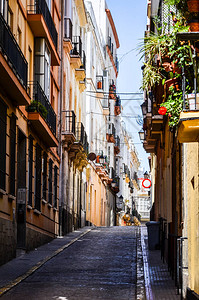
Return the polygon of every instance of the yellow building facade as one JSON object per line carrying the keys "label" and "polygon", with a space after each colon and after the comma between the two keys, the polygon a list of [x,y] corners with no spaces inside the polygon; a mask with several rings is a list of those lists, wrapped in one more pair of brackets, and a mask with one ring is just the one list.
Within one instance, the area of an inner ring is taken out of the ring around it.
{"label": "yellow building facade", "polygon": [[59,94],[58,69],[60,62],[58,51],[59,38],[60,6],[59,1],[39,1],[35,2],[30,0],[14,1],[1,1],[1,10],[0,17],[2,34],[0,38],[1,49],[0,54],[0,66],[1,72],[0,93],[1,119],[0,134],[1,138],[0,157],[0,214],[1,238],[2,242],[0,250],[2,263],[10,259],[16,255],[16,250],[29,250],[53,238],[58,234],[59,180],[59,165],[60,159],[57,153],[58,140],[57,129],[58,98]]}

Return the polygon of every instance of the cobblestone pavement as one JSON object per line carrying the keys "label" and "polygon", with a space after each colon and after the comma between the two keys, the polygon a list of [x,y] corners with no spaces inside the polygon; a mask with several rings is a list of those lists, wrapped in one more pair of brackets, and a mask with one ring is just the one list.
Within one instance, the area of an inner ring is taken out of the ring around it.
{"label": "cobblestone pavement", "polygon": [[147,230],[146,226],[141,226],[141,240],[144,266],[146,297],[147,300],[180,300],[180,295],[177,295],[177,293],[174,282],[171,278],[168,270],[167,263],[163,264],[159,250],[148,250],[148,239]]}
{"label": "cobblestone pavement", "polygon": [[[76,240],[73,244],[49,260],[33,273],[20,283],[3,295],[2,299],[16,300],[47,299],[74,300],[96,300],[100,299],[107,300],[136,299],[137,253],[137,227],[113,227],[107,228],[95,228],[85,235]],[[26,259],[31,260],[24,254],[24,260],[20,262],[22,267],[26,263]],[[17,267],[20,268],[20,263]]]}

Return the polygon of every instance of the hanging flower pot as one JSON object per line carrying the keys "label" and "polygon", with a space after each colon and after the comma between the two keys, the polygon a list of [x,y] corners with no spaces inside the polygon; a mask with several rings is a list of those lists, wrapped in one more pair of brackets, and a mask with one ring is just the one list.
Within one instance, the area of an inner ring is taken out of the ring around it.
{"label": "hanging flower pot", "polygon": [[194,19],[189,21],[190,31],[193,32],[198,32],[199,30],[199,20],[198,19]]}
{"label": "hanging flower pot", "polygon": [[167,108],[165,107],[160,107],[158,111],[159,114],[161,115],[165,115],[167,111]]}
{"label": "hanging flower pot", "polygon": [[187,3],[189,12],[194,13],[199,12],[199,1],[197,0],[188,0]]}

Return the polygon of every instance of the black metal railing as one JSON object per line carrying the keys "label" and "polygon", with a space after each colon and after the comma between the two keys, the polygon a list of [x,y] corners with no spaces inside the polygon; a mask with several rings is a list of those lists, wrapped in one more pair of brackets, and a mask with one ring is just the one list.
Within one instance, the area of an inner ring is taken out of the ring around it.
{"label": "black metal railing", "polygon": [[115,64],[117,71],[118,73],[119,71],[119,61],[117,55],[115,59]]}
{"label": "black metal railing", "polygon": [[47,4],[45,0],[35,0],[33,4],[28,5],[28,14],[42,14],[42,16],[43,16],[49,31],[54,44],[57,50],[57,46],[58,34],[53,20]]}
{"label": "black metal railing", "polygon": [[138,179],[137,172],[134,172],[133,178],[137,183],[138,181]]}
{"label": "black metal railing", "polygon": [[116,138],[116,141],[115,146],[120,148],[120,139],[118,135]]}
{"label": "black metal railing", "polygon": [[108,38],[107,45],[112,55],[113,55],[113,45],[110,35]]}
{"label": "black metal railing", "polygon": [[7,59],[12,66],[13,71],[14,71],[19,78],[21,83],[24,87],[26,90],[27,86],[27,76],[28,64],[20,48],[11,31],[9,27],[5,21],[4,18],[0,12],[0,50],[7,58]]}
{"label": "black metal railing", "polygon": [[97,75],[96,78],[96,88],[99,90],[103,90],[104,88],[104,83],[103,76],[101,75]]}
{"label": "black metal railing", "polygon": [[85,52],[86,51],[82,50],[81,55],[81,61],[82,63],[80,67],[81,68],[85,70],[86,70],[86,57]]}
{"label": "black metal railing", "polygon": [[115,169],[113,167],[109,167],[109,178],[111,179],[115,178],[116,174]]}
{"label": "black metal railing", "polygon": [[116,96],[115,106],[117,106],[121,107],[121,101],[119,96]]}
{"label": "black metal railing", "polygon": [[65,134],[74,134],[75,137],[76,131],[75,125],[76,119],[76,117],[74,111],[69,111],[70,110],[66,111],[63,111],[63,131],[61,131]]}
{"label": "black metal railing", "polygon": [[64,38],[68,39],[72,41],[72,29],[73,27],[72,22],[70,18],[64,17]]}
{"label": "black metal railing", "polygon": [[71,55],[80,56],[81,58],[82,52],[82,44],[81,37],[79,36],[73,36],[72,38],[72,42],[73,48],[70,53]]}
{"label": "black metal railing", "polygon": [[42,115],[54,135],[56,135],[56,115],[48,99],[43,90],[38,82],[30,82],[29,85],[30,91],[32,91],[32,100],[33,100],[31,104],[27,109],[29,112],[32,107],[34,109]]}
{"label": "black metal railing", "polygon": [[81,122],[77,122],[76,125],[76,141],[77,143],[81,143],[83,146],[84,140],[84,127],[82,123]]}
{"label": "black metal railing", "polygon": [[116,132],[115,127],[113,123],[109,123],[108,126],[108,133],[109,135],[113,135],[115,138],[115,134]]}
{"label": "black metal railing", "polygon": [[80,143],[82,145],[85,152],[88,153],[89,149],[89,145],[87,135],[85,131],[84,125],[80,122],[77,122],[76,125],[76,143]]}

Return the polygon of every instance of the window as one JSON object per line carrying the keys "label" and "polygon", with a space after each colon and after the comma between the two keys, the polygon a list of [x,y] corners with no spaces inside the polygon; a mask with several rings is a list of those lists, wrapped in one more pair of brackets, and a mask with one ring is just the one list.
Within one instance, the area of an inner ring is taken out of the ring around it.
{"label": "window", "polygon": [[3,16],[7,23],[8,8],[8,0],[0,0],[0,12]]}
{"label": "window", "polygon": [[28,81],[29,81],[33,80],[31,79],[32,69],[32,51],[29,45],[28,50]]}
{"label": "window", "polygon": [[20,28],[18,26],[17,30],[17,34],[16,39],[19,46],[21,49],[22,43],[22,33]]}
{"label": "window", "polygon": [[36,149],[35,166],[35,207],[39,212],[41,208],[41,148],[37,143],[36,145]]}
{"label": "window", "polygon": [[45,45],[45,63],[44,61],[45,66],[44,70],[45,74],[44,85],[44,91],[48,99],[50,99],[50,52],[46,44]]}
{"label": "window", "polygon": [[42,198],[45,200],[47,200],[46,193],[47,195],[47,156],[46,152],[44,152],[42,160]]}
{"label": "window", "polygon": [[7,107],[4,102],[0,99],[0,141],[1,139],[0,146],[0,189],[1,189],[5,190],[6,184],[6,125],[7,111]]}
{"label": "window", "polygon": [[10,119],[10,194],[14,196],[15,196],[15,168],[16,150],[16,117],[13,113]]}
{"label": "window", "polygon": [[35,64],[35,68],[34,73],[35,77],[35,81],[39,82],[39,83],[46,95],[49,100],[50,96],[50,52],[45,42],[45,39],[43,38],[36,38],[35,41],[35,60],[34,58]]}
{"label": "window", "polygon": [[57,192],[58,178],[58,168],[56,165],[54,168],[54,207],[57,208]]}
{"label": "window", "polygon": [[29,141],[28,158],[28,205],[32,206],[32,193],[33,195],[32,184],[33,168],[33,137],[31,136],[29,136]]}
{"label": "window", "polygon": [[46,0],[46,2],[50,12],[51,12],[51,0]]}
{"label": "window", "polygon": [[53,205],[52,204],[52,193],[53,195],[52,190],[52,174],[53,162],[50,158],[49,163],[49,169],[48,184],[48,200],[49,204]]}
{"label": "window", "polygon": [[10,8],[9,6],[8,8],[8,24],[12,32],[13,32],[13,13],[11,9]]}

